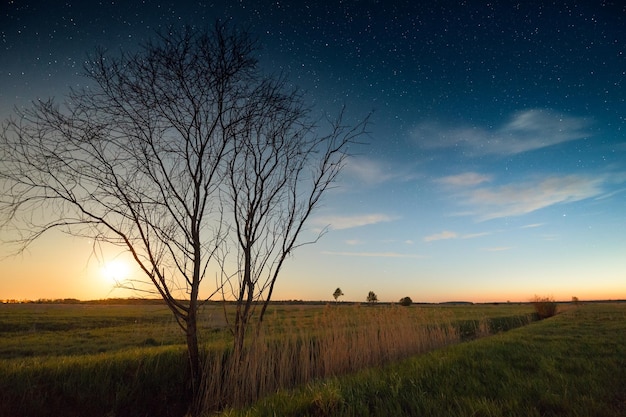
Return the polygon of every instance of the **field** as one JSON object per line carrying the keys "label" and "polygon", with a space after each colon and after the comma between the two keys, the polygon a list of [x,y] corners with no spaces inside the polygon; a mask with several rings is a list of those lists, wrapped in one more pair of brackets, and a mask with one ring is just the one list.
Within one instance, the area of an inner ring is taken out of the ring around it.
{"label": "field", "polygon": [[[165,346],[178,345],[184,341],[181,331],[170,311],[163,305],[138,304],[120,305],[80,304],[41,304],[29,303],[0,305],[0,332],[3,336],[0,346],[0,359],[6,359],[30,357],[44,358],[53,356],[82,355],[121,351],[126,349],[150,346]],[[208,341],[219,340],[223,330],[223,316],[220,308],[215,306],[205,308],[199,322],[203,334]]]}
{"label": "field", "polygon": [[[618,416],[626,412],[626,365],[626,304],[592,304],[564,309],[556,317],[487,338],[468,340],[529,324],[534,309],[528,304],[440,306],[417,306],[289,305],[275,304],[270,309],[262,342],[248,349],[244,376],[228,368],[229,338],[220,305],[210,305],[203,310],[200,325],[209,367],[206,398],[207,410],[225,409],[223,415],[241,416],[456,415],[589,415]],[[23,416],[71,415],[106,416],[182,416],[186,408],[185,359],[182,333],[163,305],[15,304],[0,307],[0,415]]]}
{"label": "field", "polygon": [[315,381],[295,390],[285,390],[256,403],[252,408],[226,411],[221,417],[298,416],[444,416],[448,417],[491,416],[533,417],[548,416],[582,416],[615,417],[626,415],[626,304],[589,304],[570,309],[552,318],[490,337],[451,346],[381,367],[371,368],[346,376]]}

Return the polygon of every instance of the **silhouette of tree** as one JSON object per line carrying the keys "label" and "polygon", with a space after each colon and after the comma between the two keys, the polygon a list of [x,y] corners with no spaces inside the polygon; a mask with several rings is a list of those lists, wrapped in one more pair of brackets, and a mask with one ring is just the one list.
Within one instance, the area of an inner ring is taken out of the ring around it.
{"label": "silhouette of tree", "polygon": [[411,298],[407,296],[400,299],[399,303],[403,306],[410,306],[413,302]]}
{"label": "silhouette of tree", "polygon": [[[304,242],[297,240],[306,221],[342,169],[349,144],[364,133],[366,120],[351,128],[343,123],[343,111],[321,132],[301,94],[289,86],[283,77],[263,76],[255,59],[256,43],[247,32],[218,23],[210,30],[167,30],[132,53],[111,54],[98,49],[85,65],[85,74],[93,83],[71,91],[63,107],[51,100],[34,102],[32,109],[20,110],[4,123],[0,138],[0,214],[6,227],[18,230],[18,252],[51,229],[129,251],[145,277],[126,281],[124,285],[139,291],[155,291],[168,305],[186,337],[193,398],[190,414],[199,415],[203,366],[198,349],[197,314],[202,301],[218,297],[236,302],[236,315],[232,327],[236,347],[240,348],[257,304],[262,310],[256,316],[259,327],[285,258]],[[201,283],[210,283],[206,297],[200,298]],[[217,270],[218,280],[204,280]]]}

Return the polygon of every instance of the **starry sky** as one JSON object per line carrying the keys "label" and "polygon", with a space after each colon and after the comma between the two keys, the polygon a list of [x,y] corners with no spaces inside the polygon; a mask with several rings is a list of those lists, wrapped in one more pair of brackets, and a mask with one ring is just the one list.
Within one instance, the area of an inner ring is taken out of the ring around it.
{"label": "starry sky", "polygon": [[[355,147],[341,179],[311,220],[303,239],[329,225],[328,231],[317,244],[300,248],[289,260],[277,284],[274,299],[330,300],[337,286],[345,293],[343,300],[364,301],[370,289],[383,301],[395,301],[407,295],[415,301],[527,301],[536,294],[561,299],[626,299],[626,7],[617,1],[495,1],[331,0],[324,2],[244,0],[204,2],[176,1],[13,1],[0,4],[0,119],[37,98],[62,97],[70,87],[83,86],[82,64],[94,47],[131,50],[167,25],[211,25],[216,19],[229,20],[256,33],[262,47],[258,55],[263,70],[287,74],[289,81],[305,90],[307,99],[318,111],[332,114],[346,104],[350,121],[358,121],[373,111],[366,143]],[[87,299],[128,296],[97,273],[108,255],[93,256],[90,243],[51,232],[22,255],[0,259],[0,299],[73,298]]]}

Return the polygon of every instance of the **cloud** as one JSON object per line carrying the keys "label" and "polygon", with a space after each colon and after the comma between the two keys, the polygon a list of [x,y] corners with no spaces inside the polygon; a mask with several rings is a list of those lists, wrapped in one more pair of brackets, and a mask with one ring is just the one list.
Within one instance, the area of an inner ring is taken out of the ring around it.
{"label": "cloud", "polygon": [[431,235],[424,238],[424,242],[428,242],[440,240],[454,239],[458,238],[458,234],[454,232],[448,231],[443,231],[443,232]]}
{"label": "cloud", "polygon": [[398,169],[397,165],[392,165],[372,158],[355,156],[348,159],[343,171],[346,176],[350,177],[361,183],[368,185],[376,185],[395,180],[407,181],[415,178],[415,175],[407,168]]}
{"label": "cloud", "polygon": [[462,239],[472,239],[485,236],[490,235],[493,233],[491,232],[481,232],[479,233],[469,234],[461,236]]}
{"label": "cloud", "polygon": [[616,190],[615,190],[602,195],[597,197],[596,200],[604,200],[610,198],[611,198],[616,195],[620,194],[625,191],[626,191],[626,188],[621,188]]}
{"label": "cloud", "polygon": [[590,123],[586,118],[568,116],[548,110],[540,109],[530,109],[514,113],[509,120],[498,128],[491,128],[487,129],[475,126],[465,126],[453,127],[431,122],[422,123],[413,130],[412,135],[419,146],[425,149],[444,149],[455,148],[460,149],[470,156],[479,156],[491,154],[500,155],[510,155],[522,153],[588,137],[590,133],[587,129]]}
{"label": "cloud", "polygon": [[604,177],[595,177],[575,175],[549,177],[536,181],[511,184],[495,187],[486,187],[474,189],[461,194],[463,199],[462,204],[474,207],[470,212],[481,220],[486,220],[504,217],[522,215],[557,204],[573,202],[590,198],[603,194]]}
{"label": "cloud", "polygon": [[473,172],[468,172],[462,174],[443,177],[436,180],[438,182],[442,184],[457,187],[471,186],[475,186],[485,182],[491,181],[491,176],[480,174]]}
{"label": "cloud", "polygon": [[521,227],[522,229],[531,228],[536,228],[540,227],[544,225],[544,223],[533,223],[535,224],[530,224],[522,226]]}
{"label": "cloud", "polygon": [[415,254],[406,254],[394,252],[341,252],[327,251],[323,251],[322,254],[328,255],[339,256],[362,257],[371,257],[394,258],[408,258],[419,259],[424,258],[424,256]]}
{"label": "cloud", "polygon": [[439,233],[428,236],[424,238],[424,242],[429,242],[441,240],[456,239],[472,239],[492,234],[489,232],[483,232],[471,234],[459,235],[458,233],[450,231],[444,231]]}
{"label": "cloud", "polygon": [[395,218],[385,214],[375,213],[371,214],[348,216],[329,216],[319,217],[314,220],[315,224],[323,226],[329,226],[331,229],[338,230],[353,228],[385,222],[389,222],[395,220]]}

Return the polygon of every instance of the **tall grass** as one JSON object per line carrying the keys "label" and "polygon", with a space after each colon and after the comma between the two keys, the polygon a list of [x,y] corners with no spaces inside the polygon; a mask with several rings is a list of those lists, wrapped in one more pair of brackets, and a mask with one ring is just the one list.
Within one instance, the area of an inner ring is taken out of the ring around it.
{"label": "tall grass", "polygon": [[239,410],[227,409],[219,416],[230,417],[307,417],[373,417],[409,415],[439,417],[499,416],[519,417],[576,416],[623,417],[626,413],[626,304],[597,304],[566,310],[554,318],[492,337],[448,347],[381,367],[372,367],[349,375],[314,381],[293,390],[283,390],[256,403],[251,407]]}
{"label": "tall grass", "polygon": [[432,314],[427,316],[418,309],[411,309],[395,306],[376,307],[344,306],[327,306],[322,312],[313,318],[313,325],[299,326],[291,322],[282,322],[278,317],[245,348],[241,355],[235,355],[231,349],[207,358],[205,389],[205,406],[207,410],[216,410],[226,406],[241,407],[275,391],[300,385],[315,379],[341,375],[368,367],[380,366],[401,358],[435,349],[460,341],[459,331],[446,315],[433,322]]}
{"label": "tall grass", "polygon": [[539,319],[543,319],[551,317],[555,315],[557,311],[557,304],[553,298],[548,296],[546,297],[541,297],[536,295],[531,302]]}

